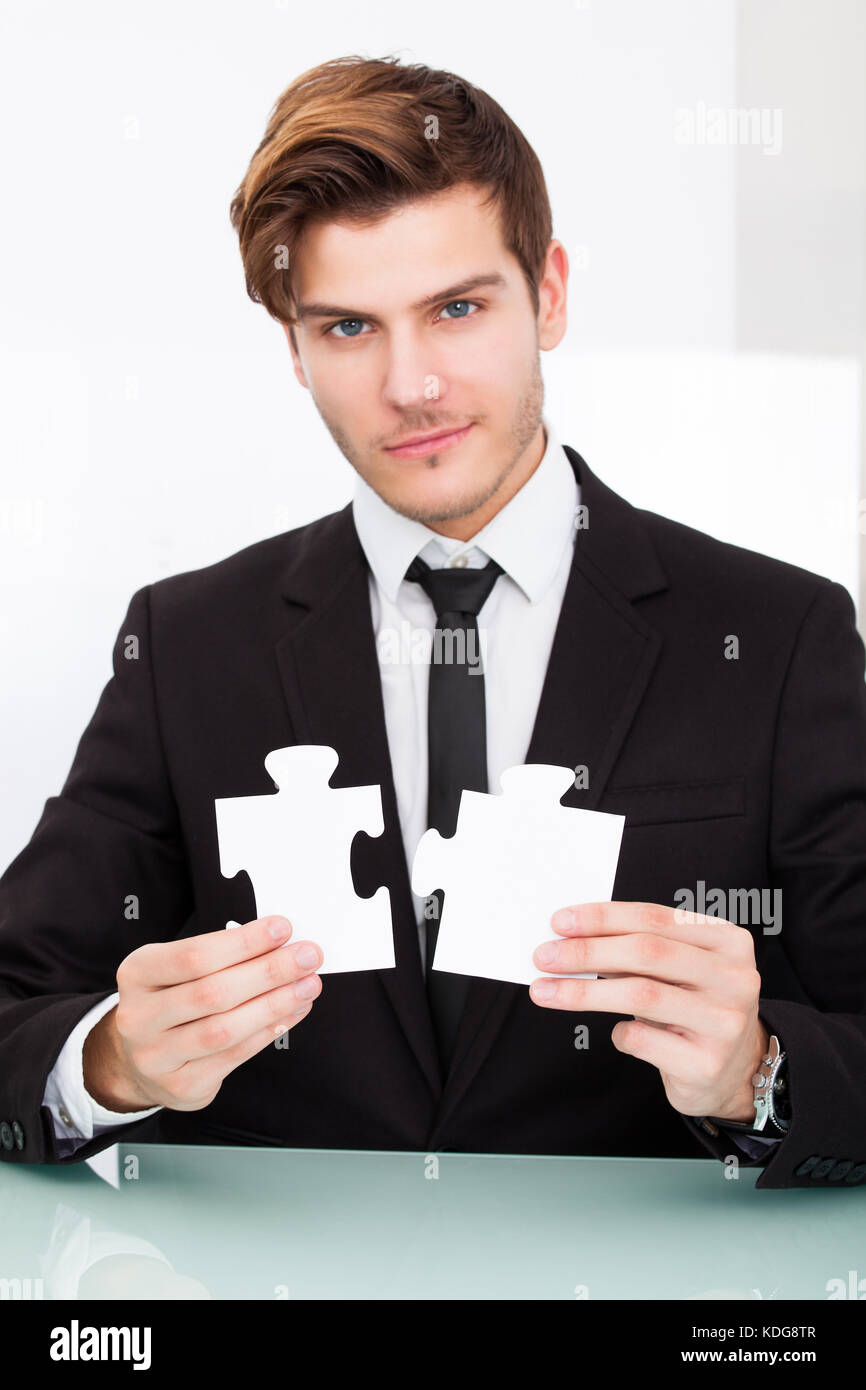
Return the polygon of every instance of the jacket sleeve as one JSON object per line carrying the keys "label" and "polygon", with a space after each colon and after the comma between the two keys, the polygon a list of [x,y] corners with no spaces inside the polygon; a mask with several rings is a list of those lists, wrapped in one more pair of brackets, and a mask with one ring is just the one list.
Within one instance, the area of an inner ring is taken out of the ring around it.
{"label": "jacket sleeve", "polygon": [[[49,797],[30,840],[0,877],[0,1161],[30,1163],[79,1162],[113,1143],[117,1132],[104,1131],[68,1154],[58,1150],[52,1113],[44,1101],[48,1079],[69,1036],[91,1008],[116,991],[116,971],[123,958],[146,941],[166,941],[180,937],[195,908],[178,813],[161,742],[150,641],[150,586],[133,594],[113,649],[113,673],[77,746],[72,765],[59,794]],[[124,1135],[145,1134],[150,1115],[124,1125]]]}
{"label": "jacket sleeve", "polygon": [[[789,664],[778,709],[772,775],[769,853],[773,888],[781,889],[781,945],[809,1003],[760,998],[760,1016],[786,1049],[792,1121],[788,1134],[763,1157],[740,1161],[764,1167],[755,1185],[760,1188],[834,1186],[841,1189],[866,1182],[866,795],[866,653],[856,626],[854,604],[843,585],[824,580],[804,618]],[[714,1124],[684,1117],[692,1133],[719,1159],[733,1152],[731,1139]]]}

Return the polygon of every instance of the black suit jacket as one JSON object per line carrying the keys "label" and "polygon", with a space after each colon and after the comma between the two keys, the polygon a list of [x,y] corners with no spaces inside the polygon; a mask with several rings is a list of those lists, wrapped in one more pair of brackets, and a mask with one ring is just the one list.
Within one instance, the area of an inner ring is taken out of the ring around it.
{"label": "black suit jacket", "polygon": [[[11,1162],[58,1163],[50,1114],[41,1104],[47,1074],[77,1019],[115,988],[118,963],[136,946],[214,930],[256,916],[249,878],[221,876],[213,799],[274,791],[262,760],[275,747],[307,742],[333,745],[340,757],[333,785],[381,784],[386,833],[352,858],[362,896],[387,883],[395,917],[396,969],[323,976],[322,994],[285,1049],[267,1048],[229,1076],[208,1108],[186,1113],[166,1110],[124,1128],[123,1138],[163,1142],[523,1153],[725,1157],[736,1146],[672,1109],[655,1067],[617,1051],[610,1040],[614,1015],[541,1009],[521,985],[474,979],[450,1074],[439,1076],[390,763],[364,556],[349,506],[213,564],[146,585],[133,595],[114,648],[114,667],[59,794],[48,798],[37,828],[0,881],[0,1159]],[[614,898],[675,905],[681,888],[783,889],[782,930],[776,937],[751,924],[763,984],[761,1016],[788,1051],[794,1119],[790,1133],[762,1164],[759,1188],[862,1182],[866,1176],[866,692],[863,649],[846,589],[811,572],[720,541],[624,501],[568,448],[590,524],[580,531],[526,761],[589,768],[589,788],[569,790],[562,804],[627,814]],[[83,1145],[69,1161],[79,1161],[114,1141],[110,1134]],[[589,1027],[589,1047],[574,1046],[579,1023]],[[739,639],[739,659],[724,656],[730,635]],[[140,906],[136,920],[125,913],[132,894]]]}

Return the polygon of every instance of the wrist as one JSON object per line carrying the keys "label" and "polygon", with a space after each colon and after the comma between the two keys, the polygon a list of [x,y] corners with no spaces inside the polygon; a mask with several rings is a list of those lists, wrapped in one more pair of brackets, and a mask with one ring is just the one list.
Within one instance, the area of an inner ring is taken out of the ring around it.
{"label": "wrist", "polygon": [[769,1137],[784,1136],[789,1132],[792,1121],[791,1105],[787,1081],[787,1057],[777,1035],[771,1034],[767,1050],[753,1076],[753,1113],[748,1121],[732,1118],[733,1108],[724,1114],[708,1117],[733,1130],[749,1131]]}
{"label": "wrist", "polygon": [[740,1125],[751,1127],[754,1123],[756,1115],[754,1101],[754,1089],[750,1081],[747,1093],[745,1091],[738,1093],[737,1099],[730,1106],[721,1108],[710,1117],[718,1123]]}
{"label": "wrist", "polygon": [[712,1118],[719,1122],[750,1127],[754,1124],[756,1116],[754,1078],[762,1061],[768,1051],[770,1040],[770,1033],[762,1020],[758,1019],[758,1038],[748,1073],[738,1091],[731,1101],[713,1114]]}
{"label": "wrist", "polygon": [[141,1095],[130,1082],[125,1064],[121,1040],[115,1025],[116,1004],[90,1031],[84,1041],[82,1052],[82,1072],[85,1091],[95,1103],[118,1113],[129,1113],[149,1108],[158,1102]]}

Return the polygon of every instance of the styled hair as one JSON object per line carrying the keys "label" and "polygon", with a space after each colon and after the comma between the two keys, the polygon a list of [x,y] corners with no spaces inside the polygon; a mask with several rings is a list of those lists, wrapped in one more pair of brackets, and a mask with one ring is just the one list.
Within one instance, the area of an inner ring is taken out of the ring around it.
{"label": "styled hair", "polygon": [[320,64],[299,76],[280,96],[269,115],[266,131],[230,204],[231,223],[238,235],[248,296],[294,333],[292,270],[296,248],[306,225],[336,220],[370,224],[403,204],[467,183],[487,193],[482,205],[496,207],[504,244],[521,265],[535,313],[539,306],[538,288],[552,231],[551,211],[541,165],[530,144],[504,110],[487,93],[452,73],[418,64],[403,65],[394,56],[372,59],[350,55]]}

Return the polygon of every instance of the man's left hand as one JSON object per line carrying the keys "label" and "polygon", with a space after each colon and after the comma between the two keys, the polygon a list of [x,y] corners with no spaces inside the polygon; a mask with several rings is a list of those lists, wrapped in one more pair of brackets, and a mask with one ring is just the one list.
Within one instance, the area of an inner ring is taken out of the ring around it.
{"label": "man's left hand", "polygon": [[[596,972],[607,978],[536,980],[529,995],[541,1007],[635,1015],[614,1025],[611,1035],[615,1048],[658,1067],[670,1105],[682,1114],[748,1123],[755,1118],[752,1078],[769,1047],[769,1033],[758,1014],[761,979],[756,967],[751,932],[726,920],[652,903],[613,902],[575,905],[555,913],[551,923],[559,938],[537,948],[532,959],[540,969],[558,973]],[[543,998],[539,985],[550,990]]]}

